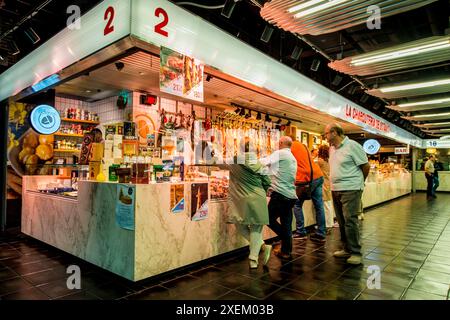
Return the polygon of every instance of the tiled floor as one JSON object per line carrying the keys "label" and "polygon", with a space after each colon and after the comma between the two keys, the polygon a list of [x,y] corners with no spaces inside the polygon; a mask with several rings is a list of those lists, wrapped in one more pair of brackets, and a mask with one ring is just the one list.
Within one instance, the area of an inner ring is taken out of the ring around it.
{"label": "tiled floor", "polygon": [[[12,232],[0,236],[0,299],[181,299],[266,300],[290,299],[295,300],[352,299],[370,300],[403,299],[423,299],[444,300],[449,298],[450,270],[450,194],[439,194],[436,200],[427,202],[423,193],[399,199],[368,211],[362,224],[362,241],[364,249],[364,265],[352,267],[332,256],[333,251],[339,248],[339,232],[336,228],[328,237],[326,245],[317,245],[310,241],[302,242],[294,241],[294,258],[290,261],[282,261],[273,256],[269,262],[268,268],[248,269],[247,251],[243,250],[210,261],[161,276],[134,283],[117,276],[26,236]],[[68,290],[66,268],[73,264],[80,266],[82,274],[82,289]],[[371,273],[366,272],[370,266],[381,269],[380,289],[370,289],[366,286]]]}

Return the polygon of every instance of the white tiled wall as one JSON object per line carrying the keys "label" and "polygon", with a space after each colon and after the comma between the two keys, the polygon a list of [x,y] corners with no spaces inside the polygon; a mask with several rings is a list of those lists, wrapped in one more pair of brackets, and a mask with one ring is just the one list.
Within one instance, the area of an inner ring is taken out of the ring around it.
{"label": "white tiled wall", "polygon": [[89,105],[89,103],[84,101],[69,98],[57,97],[55,99],[55,106],[58,111],[63,114],[63,113],[66,109],[71,108],[85,109],[90,110]]}
{"label": "white tiled wall", "polygon": [[124,109],[119,109],[116,104],[118,97],[116,96],[108,98],[92,103],[90,110],[95,113],[99,114],[100,122],[103,123],[118,122],[125,121],[129,120],[129,116],[132,112],[133,101],[132,100],[132,95],[128,95],[131,100],[132,101],[128,101],[128,106]]}

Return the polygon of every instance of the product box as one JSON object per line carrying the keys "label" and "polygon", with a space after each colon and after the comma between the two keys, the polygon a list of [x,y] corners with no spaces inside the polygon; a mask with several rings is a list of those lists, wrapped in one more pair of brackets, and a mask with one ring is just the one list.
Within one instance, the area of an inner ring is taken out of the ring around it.
{"label": "product box", "polygon": [[136,126],[134,122],[132,122],[126,121],[128,122],[124,122],[124,136],[127,137],[136,137]]}
{"label": "product box", "polygon": [[100,172],[101,166],[101,162],[99,161],[97,162],[89,162],[89,180],[94,181],[95,181],[97,177]]}
{"label": "product box", "polygon": [[104,147],[102,143],[92,143],[91,148],[90,154],[89,161],[93,161],[95,162],[100,161],[103,159],[104,151]]}

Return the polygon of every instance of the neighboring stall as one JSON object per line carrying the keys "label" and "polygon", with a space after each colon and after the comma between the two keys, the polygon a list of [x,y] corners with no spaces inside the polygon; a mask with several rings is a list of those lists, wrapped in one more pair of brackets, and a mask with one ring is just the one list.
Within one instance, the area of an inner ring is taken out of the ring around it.
{"label": "neighboring stall", "polygon": [[[321,133],[328,122],[341,122],[346,132],[368,131],[413,146],[421,147],[421,140],[254,49],[167,1],[110,1],[101,3],[81,18],[81,30],[64,30],[3,74],[0,87],[0,100],[11,97],[9,105],[14,114],[9,127],[10,147],[8,153],[11,166],[23,177],[22,196],[22,232],[131,280],[136,281],[243,247],[246,243],[226,221],[228,177],[220,163],[224,159],[238,155],[245,138],[250,138],[260,158],[276,150],[279,137],[286,134],[296,137],[311,149],[322,144]],[[373,176],[364,194],[365,207],[410,192],[410,176],[394,166],[400,173],[390,185],[385,175]],[[37,135],[21,118],[44,103],[58,111],[61,124],[55,133]],[[305,204],[305,224],[314,224],[310,201]],[[269,238],[275,235],[266,229],[263,237]],[[94,134],[92,128],[100,129],[101,133]]]}

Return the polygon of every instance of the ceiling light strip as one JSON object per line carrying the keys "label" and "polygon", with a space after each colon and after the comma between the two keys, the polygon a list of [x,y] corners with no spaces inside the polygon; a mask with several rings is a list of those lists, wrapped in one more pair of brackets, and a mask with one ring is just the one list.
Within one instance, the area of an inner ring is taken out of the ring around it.
{"label": "ceiling light strip", "polygon": [[436,80],[434,81],[424,82],[409,84],[394,86],[382,88],[378,89],[383,93],[393,92],[400,91],[411,90],[425,88],[433,87],[437,86],[448,85],[450,84],[450,78],[448,79]]}
{"label": "ceiling light strip", "polygon": [[421,101],[417,102],[407,103],[396,105],[401,108],[408,107],[419,106],[426,105],[441,104],[446,102],[450,102],[450,97],[448,98],[437,99],[431,100]]}

